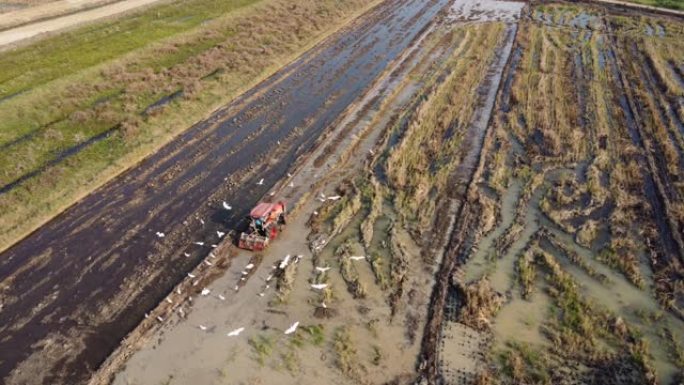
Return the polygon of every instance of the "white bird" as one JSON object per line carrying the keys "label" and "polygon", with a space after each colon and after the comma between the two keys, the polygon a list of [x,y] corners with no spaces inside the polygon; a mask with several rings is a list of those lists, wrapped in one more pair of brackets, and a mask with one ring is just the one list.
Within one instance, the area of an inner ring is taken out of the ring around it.
{"label": "white bird", "polygon": [[315,269],[320,272],[323,273],[329,270],[331,268],[329,267],[321,267],[317,266]]}
{"label": "white bird", "polygon": [[200,324],[200,325],[197,326],[203,331],[206,331],[208,328],[205,326]]}
{"label": "white bird", "polygon": [[270,197],[275,196],[275,191],[272,192],[268,195],[272,196]]}
{"label": "white bird", "polygon": [[203,226],[205,223],[206,222],[202,219],[200,219],[200,222]]}
{"label": "white bird", "polygon": [[349,259],[356,261],[361,260],[367,258],[364,256],[350,256]]}
{"label": "white bird", "polygon": [[243,271],[240,273],[244,276],[250,274],[246,271]]}
{"label": "white bird", "polygon": [[161,316],[157,316],[156,318],[159,322],[163,322],[164,320]]}
{"label": "white bird", "polygon": [[271,286],[267,284],[265,287],[265,289],[269,289],[270,287]]}
{"label": "white bird", "polygon": [[180,287],[177,287],[176,292],[176,293],[180,295],[181,293]]}
{"label": "white bird", "polygon": [[290,182],[289,185],[289,187],[294,187],[294,183],[292,182]]}
{"label": "white bird", "polygon": [[268,282],[273,278],[273,274],[269,274],[265,279],[266,282]]}
{"label": "white bird", "polygon": [[160,238],[166,237],[164,236],[166,235],[162,232],[156,232],[156,235]]}
{"label": "white bird", "polygon": [[327,304],[326,306],[325,302],[321,302],[321,307],[326,308],[327,308]]}
{"label": "white bird", "polygon": [[238,291],[239,289],[239,285],[236,285],[234,288],[235,291]]}
{"label": "white bird", "polygon": [[252,263],[248,264],[249,265],[245,266],[245,270],[251,270],[254,266],[254,264],[250,264]]}
{"label": "white bird", "polygon": [[219,246],[216,244],[212,244],[211,246],[212,248],[216,248]]}
{"label": "white bird", "polygon": [[317,216],[318,215],[318,211],[313,211],[313,215]]}
{"label": "white bird", "polygon": [[321,197],[324,201],[326,199],[326,195],[324,193],[320,193],[320,199]]}
{"label": "white bird", "polygon": [[145,319],[149,318],[149,313],[145,313],[144,316]]}
{"label": "white bird", "polygon": [[196,245],[201,246],[205,245],[204,244],[204,242],[198,241],[193,243]]}
{"label": "white bird", "polygon": [[313,289],[320,290],[324,289],[329,285],[325,284],[311,284],[311,286]]}
{"label": "white bird", "polygon": [[262,292],[262,293],[257,294],[261,297],[262,297],[266,294]]}
{"label": "white bird", "polygon": [[240,328],[234,330],[226,334],[230,337],[237,336],[244,331],[245,328],[244,327],[240,327]]}
{"label": "white bird", "polygon": [[193,278],[197,277],[193,274],[191,273],[186,274],[189,276],[187,277]]}
{"label": "white bird", "polygon": [[283,260],[280,264],[279,267],[280,269],[284,269],[289,263],[291,256],[288,254]]}
{"label": "white bird", "polygon": [[286,330],[285,330],[284,334],[289,335],[287,334],[291,334],[295,332],[299,324],[299,321],[298,321],[293,324]]}
{"label": "white bird", "polygon": [[227,210],[232,210],[232,206],[227,203],[228,202],[223,201],[222,204],[223,208]]}
{"label": "white bird", "polygon": [[291,178],[292,176],[292,174],[288,172],[287,174],[288,178]]}
{"label": "white bird", "polygon": [[217,258],[216,257],[216,256],[213,252],[209,254],[209,257],[213,259]]}
{"label": "white bird", "polygon": [[211,291],[209,289],[205,288],[201,291],[201,295],[203,296],[207,296]]}
{"label": "white bird", "polygon": [[341,199],[341,196],[337,195],[329,197],[326,199],[335,201]]}
{"label": "white bird", "polygon": [[225,232],[217,231],[216,232],[218,237],[221,238],[225,235]]}
{"label": "white bird", "polygon": [[190,254],[186,252],[184,252],[184,256],[186,257],[190,257]]}
{"label": "white bird", "polygon": [[220,300],[224,301],[225,299],[225,297],[223,295],[219,294],[218,297]]}
{"label": "white bird", "polygon": [[258,181],[257,185],[262,185],[264,184],[264,180],[262,177],[259,182]]}
{"label": "white bird", "polygon": [[183,309],[184,308],[178,308],[178,311],[181,316],[181,317],[185,317],[185,313]]}
{"label": "white bird", "polygon": [[164,300],[166,300],[166,302],[171,304],[174,302],[169,298],[168,297]]}
{"label": "white bird", "polygon": [[204,263],[209,266],[213,266],[213,264],[207,260],[205,260]]}

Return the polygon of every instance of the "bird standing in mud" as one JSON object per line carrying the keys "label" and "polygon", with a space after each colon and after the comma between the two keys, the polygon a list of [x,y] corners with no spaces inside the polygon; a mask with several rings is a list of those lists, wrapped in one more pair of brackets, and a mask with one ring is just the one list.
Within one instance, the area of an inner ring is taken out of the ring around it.
{"label": "bird standing in mud", "polygon": [[226,334],[230,337],[237,336],[244,331],[245,328],[244,327],[240,327],[240,328],[234,330]]}

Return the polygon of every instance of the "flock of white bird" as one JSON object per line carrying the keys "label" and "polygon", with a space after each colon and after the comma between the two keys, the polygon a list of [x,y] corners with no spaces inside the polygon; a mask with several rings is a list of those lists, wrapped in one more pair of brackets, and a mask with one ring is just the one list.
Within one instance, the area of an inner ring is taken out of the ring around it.
{"label": "flock of white bird", "polygon": [[[291,263],[298,263],[303,256],[299,255],[292,256],[288,254],[280,262],[277,266],[273,266],[274,271],[276,268],[283,270]],[[238,337],[245,329],[245,327],[240,327],[227,333],[227,337]],[[283,333],[287,335],[295,333],[299,325],[299,321],[296,321],[288,328]],[[338,195],[326,197],[322,192],[318,200],[322,202],[329,200],[335,201],[342,198]],[[275,276],[272,272],[265,279],[266,284],[263,291],[257,295],[261,297],[265,296],[265,291],[271,286],[267,283]],[[245,276],[249,274],[250,270],[254,268],[254,264],[249,263],[241,273],[242,275],[241,280],[245,281]],[[316,290],[323,290],[329,285],[325,284],[312,284],[310,287]],[[228,211],[234,209],[227,201],[222,201],[222,208]],[[320,273],[326,273],[330,268],[329,266],[323,267],[318,266],[314,268]],[[203,288],[200,293],[201,296],[210,296],[211,290],[207,288]],[[203,331],[209,331],[214,329],[199,323],[198,328]],[[216,230],[217,238],[222,239],[226,234],[226,232]],[[164,238],[166,234],[157,230],[156,235],[159,238]],[[365,258],[365,256],[351,256],[350,259],[355,260],[360,260]],[[194,241],[193,244],[199,246],[204,246],[206,242],[200,241]],[[217,298],[224,302],[226,297],[218,293]],[[260,186],[265,184],[262,177],[256,184]],[[192,279],[196,278],[196,274],[187,273],[187,276]],[[213,266],[213,263],[208,260],[204,260],[204,263],[209,266]],[[164,322],[164,317],[158,316],[155,318],[160,322]],[[179,308],[179,312],[183,317],[185,314],[183,308]],[[291,180],[287,187],[295,187],[294,183]],[[184,257],[190,257],[191,253],[183,252]],[[167,297],[165,302],[173,303],[172,299]],[[216,248],[218,245],[211,243],[210,248]],[[209,258],[216,258],[214,254],[210,253]],[[206,222],[200,218],[200,222],[203,226]],[[198,282],[194,281],[192,286],[196,286]],[[288,173],[288,178],[292,178],[292,174]],[[180,288],[177,288],[177,294],[180,294]],[[327,307],[323,301],[321,307]],[[145,318],[149,318],[149,314],[145,313]],[[235,288],[236,292],[240,288],[236,286]],[[315,210],[314,215],[319,214]]]}

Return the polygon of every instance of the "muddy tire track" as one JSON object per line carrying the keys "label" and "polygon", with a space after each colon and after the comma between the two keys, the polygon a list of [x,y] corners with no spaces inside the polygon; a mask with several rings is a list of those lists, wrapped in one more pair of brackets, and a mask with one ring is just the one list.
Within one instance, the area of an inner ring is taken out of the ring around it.
{"label": "muddy tire track", "polygon": [[449,198],[457,207],[453,217],[456,222],[451,226],[447,225],[443,230],[449,232],[447,245],[444,249],[440,267],[436,275],[430,303],[429,312],[422,343],[418,369],[421,380],[428,384],[439,384],[442,377],[439,370],[438,346],[445,317],[444,313],[448,295],[452,285],[450,278],[454,270],[467,256],[467,245],[472,244],[473,230],[477,229],[478,208],[477,198],[474,192],[477,187],[475,183],[484,169],[485,143],[490,141],[492,120],[495,114],[494,108],[496,97],[500,99],[507,75],[515,64],[512,58],[513,46],[518,28],[517,24],[508,24],[503,41],[498,49],[499,56],[491,66],[482,84],[489,84],[488,100],[480,106],[478,113],[474,116],[469,131],[475,128],[476,134],[468,133],[469,140],[464,141],[471,146],[464,161],[455,171],[454,185],[461,193]]}

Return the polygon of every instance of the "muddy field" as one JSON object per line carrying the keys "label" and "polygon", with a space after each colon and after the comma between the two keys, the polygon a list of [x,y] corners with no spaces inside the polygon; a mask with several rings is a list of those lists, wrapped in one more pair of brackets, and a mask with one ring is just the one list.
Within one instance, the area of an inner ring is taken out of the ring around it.
{"label": "muddy field", "polygon": [[[97,191],[2,255],[0,265],[0,373],[6,383],[177,384],[590,384],[677,384],[684,380],[684,39],[684,20],[610,6],[482,0],[386,1],[201,124],[195,126],[139,166]],[[258,199],[284,199],[291,209],[286,229],[264,254],[234,249],[229,238],[244,225],[242,219]]]}
{"label": "muddy field", "polygon": [[[156,325],[117,354],[126,355],[139,348],[114,377],[114,384],[201,383],[320,383],[410,383],[415,381],[434,280],[444,247],[472,174],[476,169],[504,68],[511,52],[522,3],[484,2],[476,6],[462,0],[448,6],[354,108],[348,111],[326,140],[272,192],[296,203],[298,207],[278,241],[259,258],[260,264],[247,269],[255,256],[239,251],[227,273],[206,287],[210,293],[182,303],[162,324],[153,319],[145,323]],[[114,358],[105,366],[108,375],[123,366]],[[290,180],[294,186],[307,185],[306,194],[290,191]],[[429,163],[434,164],[431,174],[414,175]],[[452,185],[463,186],[456,191],[449,190]],[[96,382],[108,382],[105,375]]]}
{"label": "muddy field", "polygon": [[[467,227],[478,229],[468,233],[456,255],[460,262],[449,271],[451,283],[444,305],[449,316],[442,321],[437,376],[454,383],[469,383],[463,372],[479,383],[620,384],[681,383],[684,366],[683,266],[682,159],[684,85],[681,70],[684,57],[682,21],[607,8],[558,4],[532,7],[521,22],[497,104],[485,158]],[[475,351],[477,359],[463,360],[463,348]]]}
{"label": "muddy field", "polygon": [[[204,122],[197,125],[136,168],[91,195],[2,255],[0,266],[2,309],[0,313],[0,372],[6,383],[72,383],[84,380],[118,344],[121,339],[202,259],[207,256],[218,239],[216,231],[234,229],[252,205],[277,181],[283,178],[297,157],[311,150],[317,139],[345,108],[401,53],[443,6],[445,2],[398,1],[386,3],[319,46]],[[235,208],[228,212],[220,207],[224,199]],[[192,242],[205,242],[204,247]]]}

